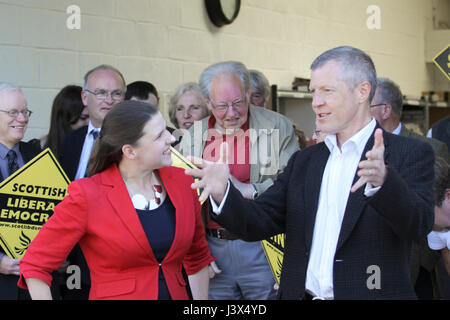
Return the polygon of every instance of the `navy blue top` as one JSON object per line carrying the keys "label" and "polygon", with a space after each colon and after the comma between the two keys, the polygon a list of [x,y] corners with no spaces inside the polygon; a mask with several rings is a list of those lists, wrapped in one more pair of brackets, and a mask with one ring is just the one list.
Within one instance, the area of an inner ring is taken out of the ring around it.
{"label": "navy blue top", "polygon": [[[151,247],[157,261],[161,263],[171,247],[175,233],[175,208],[167,195],[162,205],[153,210],[146,210],[136,209],[138,215]],[[158,300],[171,300],[171,298],[164,277],[160,267],[159,275]]]}

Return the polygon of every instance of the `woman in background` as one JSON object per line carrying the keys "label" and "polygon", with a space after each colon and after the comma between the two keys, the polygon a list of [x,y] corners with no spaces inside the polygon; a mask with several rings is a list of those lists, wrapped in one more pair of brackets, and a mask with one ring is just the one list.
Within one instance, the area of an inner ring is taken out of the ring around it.
{"label": "woman in background", "polygon": [[81,95],[82,87],[75,85],[67,85],[56,96],[53,102],[51,114],[50,126],[48,134],[42,138],[32,140],[42,149],[49,147],[58,160],[62,149],[62,147],[65,136],[70,132],[88,124],[89,116],[86,108],[82,102]]}
{"label": "woman in background", "polygon": [[197,83],[190,82],[181,85],[176,89],[169,102],[169,115],[171,122],[175,125],[177,129],[185,129],[187,130],[193,125],[194,121],[200,120],[209,115],[209,111],[198,84]]}
{"label": "woman in background", "polygon": [[183,169],[170,166],[172,162],[169,148],[174,139],[166,129],[166,122],[155,107],[143,102],[131,100],[117,104],[106,116],[90,162],[89,177],[74,181],[69,185],[67,197],[54,208],[54,213],[41,230],[28,249],[20,264],[19,287],[28,288],[33,299],[51,299],[49,285],[51,281],[50,272],[59,266],[75,244],[79,242],[90,270],[92,284],[89,299],[187,299],[186,285],[181,272],[183,264],[188,276],[193,299],[207,299],[209,281],[207,268],[212,259],[206,240],[200,214],[200,205],[196,192],[189,187],[193,182],[192,177],[186,176]]}

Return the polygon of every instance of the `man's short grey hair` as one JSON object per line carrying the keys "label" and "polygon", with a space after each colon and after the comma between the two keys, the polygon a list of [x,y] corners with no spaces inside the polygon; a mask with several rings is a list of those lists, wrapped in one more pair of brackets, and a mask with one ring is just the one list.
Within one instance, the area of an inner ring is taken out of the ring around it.
{"label": "man's short grey hair", "polygon": [[391,105],[393,113],[400,119],[402,113],[403,97],[400,87],[396,83],[391,80],[387,78],[379,77],[377,80],[377,103],[385,103]]}
{"label": "man's short grey hair", "polygon": [[353,90],[361,83],[366,81],[370,83],[371,87],[369,98],[369,104],[375,94],[376,86],[376,79],[377,79],[375,66],[370,56],[361,50],[350,46],[342,46],[335,48],[326,51],[314,60],[310,68],[314,70],[323,66],[330,61],[334,61],[339,62],[342,80],[346,81],[350,88]]}
{"label": "man's short grey hair", "polygon": [[242,85],[245,94],[247,93],[250,87],[250,83],[248,70],[243,63],[235,61],[227,61],[214,64],[206,68],[202,73],[200,77],[199,84],[201,88],[203,96],[208,99],[210,99],[210,95],[211,83],[214,78],[219,75],[223,74],[236,75],[239,79]]}
{"label": "man's short grey hair", "polygon": [[268,79],[267,79],[263,73],[257,70],[249,70],[250,82],[250,87],[262,92],[264,96],[264,104],[268,103],[267,102],[267,98],[269,97],[270,93],[270,87]]}
{"label": "man's short grey hair", "polygon": [[89,76],[93,73],[99,70],[109,70],[114,72],[118,74],[122,80],[123,82],[124,87],[126,87],[126,83],[124,78],[121,72],[116,68],[110,65],[102,64],[90,70],[85,74],[84,79],[83,90],[84,90],[88,89],[87,84]]}
{"label": "man's short grey hair", "polygon": [[20,87],[14,85],[10,83],[4,82],[0,82],[0,92],[4,92],[17,91],[23,94],[23,93]]}
{"label": "man's short grey hair", "polygon": [[205,114],[209,114],[209,109],[208,109],[205,101],[200,87],[197,83],[193,82],[189,82],[181,85],[177,87],[171,98],[169,102],[169,107],[168,111],[169,117],[171,122],[176,125],[177,129],[180,127],[176,118],[176,110],[178,101],[183,94],[187,92],[191,92],[198,98],[200,102],[200,106],[205,110]]}

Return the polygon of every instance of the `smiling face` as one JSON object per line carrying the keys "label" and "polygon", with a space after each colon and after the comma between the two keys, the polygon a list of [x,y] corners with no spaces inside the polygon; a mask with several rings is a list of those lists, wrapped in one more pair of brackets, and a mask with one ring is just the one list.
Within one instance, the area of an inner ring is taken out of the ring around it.
{"label": "smiling face", "polygon": [[194,122],[202,119],[207,116],[207,112],[203,106],[202,108],[202,102],[198,96],[192,91],[187,91],[179,98],[176,104],[176,108],[175,117],[177,121],[179,128],[184,129],[188,129],[192,126]]}
{"label": "smiling face", "polygon": [[166,122],[159,111],[152,119],[148,121],[143,130],[143,135],[136,143],[133,147],[132,147],[135,153],[135,159],[138,165],[144,169],[149,169],[153,170],[172,165],[172,162],[170,148],[171,144],[175,141],[175,139],[166,128]]}
{"label": "smiling face", "polygon": [[[119,75],[112,70],[106,69],[99,69],[90,74],[87,83],[87,88],[90,92],[82,91],[82,99],[83,103],[87,108],[89,113],[89,117],[94,127],[99,128],[101,127],[104,118],[114,105],[121,101],[123,101],[125,89],[125,85]],[[120,91],[122,92],[122,100],[113,100],[109,93],[105,99],[98,99],[92,92],[96,92],[99,91],[106,91],[110,93]]]}
{"label": "smiling face", "polygon": [[346,81],[342,79],[339,62],[331,60],[321,67],[314,69],[311,73],[310,89],[313,95],[312,108],[316,115],[316,127],[319,127],[323,133],[332,134],[336,134],[340,145],[341,145],[366,125],[371,120],[368,104],[368,98],[370,91],[370,85],[366,82],[359,84],[356,88],[352,90]]}
{"label": "smiling face", "polygon": [[[247,95],[238,77],[233,74],[219,74],[211,80],[210,99],[208,102],[208,107],[216,118],[216,123],[222,130],[227,129],[238,129],[247,121],[248,115],[248,102]],[[232,103],[236,105],[233,107],[228,106],[225,111],[218,111],[217,106],[228,104],[232,104]]]}
{"label": "smiling face", "polygon": [[[16,144],[23,139],[28,125],[29,117],[24,115],[20,112],[17,117],[14,118],[5,112],[0,112],[0,143],[11,149]],[[21,91],[4,91],[0,93],[0,109],[4,111],[10,111],[15,110],[19,111],[27,110],[27,102]]]}

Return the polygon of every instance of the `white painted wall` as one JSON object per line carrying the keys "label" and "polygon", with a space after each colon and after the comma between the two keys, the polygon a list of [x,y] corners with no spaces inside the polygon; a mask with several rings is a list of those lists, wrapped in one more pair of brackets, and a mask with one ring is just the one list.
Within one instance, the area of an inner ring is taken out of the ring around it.
{"label": "white painted wall", "polygon": [[[122,71],[127,81],[144,80],[152,82],[162,94],[161,108],[167,118],[167,102],[173,89],[184,81],[197,81],[202,70],[212,63],[223,60],[240,60],[250,68],[256,68],[265,73],[271,83],[288,88],[295,76],[309,77],[309,67],[313,59],[324,50],[341,45],[357,46],[371,54],[380,75],[389,77],[400,84],[405,94],[420,95],[421,91],[448,87],[448,81],[425,64],[425,33],[432,28],[432,0],[243,0],[240,14],[234,24],[218,29],[209,22],[203,0],[0,0],[0,80],[15,83],[23,88],[33,112],[26,139],[45,135],[48,129],[52,101],[59,89],[70,83],[81,84],[84,73],[96,65],[104,63],[114,65]],[[66,27],[67,7],[73,4],[81,8],[81,30],[70,30]],[[381,30],[368,30],[366,23],[369,16],[365,11],[370,4],[381,8]]]}

